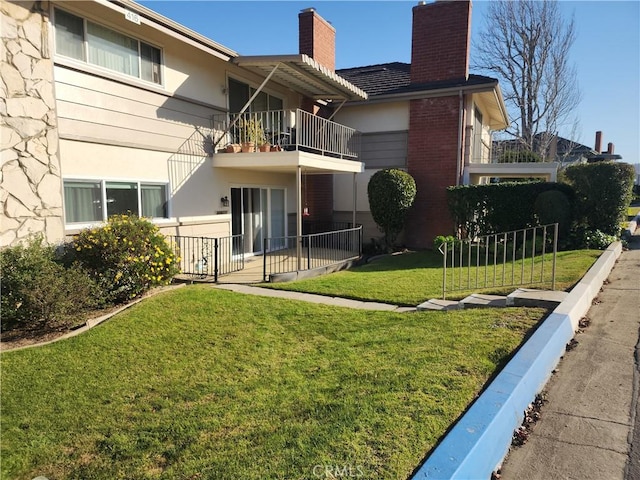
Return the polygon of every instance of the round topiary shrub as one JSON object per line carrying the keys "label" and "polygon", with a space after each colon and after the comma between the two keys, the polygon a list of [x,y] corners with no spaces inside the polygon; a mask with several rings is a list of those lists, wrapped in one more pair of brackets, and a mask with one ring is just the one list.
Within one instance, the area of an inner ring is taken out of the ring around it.
{"label": "round topiary shrub", "polygon": [[558,233],[560,238],[566,238],[570,230],[571,224],[573,219],[571,203],[565,194],[557,190],[549,190],[539,194],[536,199],[534,205],[534,212],[540,224],[543,225],[558,223],[559,225]]}
{"label": "round topiary shrub", "polygon": [[92,273],[96,281],[106,292],[106,300],[111,303],[118,303],[130,300],[148,291],[151,287],[169,284],[173,276],[178,273],[177,259],[166,239],[150,221],[133,216],[123,215],[111,216],[106,225],[85,230],[80,233],[70,246],[77,260]]}
{"label": "round topiary shrub", "polygon": [[370,179],[368,185],[368,197],[371,212],[374,220],[385,236],[385,242],[388,247],[392,245],[403,228],[408,212],[414,201],[417,191],[415,181],[411,175],[406,172],[395,169],[387,169],[376,172]]}

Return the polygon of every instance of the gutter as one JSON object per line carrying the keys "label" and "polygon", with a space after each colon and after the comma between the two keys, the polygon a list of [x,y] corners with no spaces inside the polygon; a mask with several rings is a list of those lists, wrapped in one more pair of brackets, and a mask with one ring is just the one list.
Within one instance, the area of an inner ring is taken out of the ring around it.
{"label": "gutter", "polygon": [[351,106],[376,103],[384,103],[392,101],[432,98],[457,95],[461,92],[472,93],[495,92],[495,88],[499,88],[497,80],[489,84],[485,84],[465,86],[459,86],[428,90],[419,90],[410,92],[385,94],[371,97],[366,101],[352,101],[347,103],[347,106]]}

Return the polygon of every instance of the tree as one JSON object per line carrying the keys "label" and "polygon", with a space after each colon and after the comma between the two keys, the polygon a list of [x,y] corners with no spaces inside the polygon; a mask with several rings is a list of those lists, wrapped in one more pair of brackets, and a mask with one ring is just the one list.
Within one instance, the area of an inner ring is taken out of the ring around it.
{"label": "tree", "polygon": [[370,179],[368,185],[368,196],[371,212],[374,220],[385,236],[385,243],[388,248],[394,243],[398,235],[402,231],[408,212],[414,201],[417,191],[415,181],[411,175],[406,172],[395,169],[386,169],[376,172]]}
{"label": "tree", "polygon": [[476,67],[489,71],[500,80],[505,100],[513,123],[506,131],[521,141],[523,148],[537,153],[546,159],[550,144],[559,128],[571,122],[575,128],[576,120],[571,121],[571,116],[580,101],[576,69],[569,61],[570,49],[575,39],[574,17],[569,20],[564,19],[560,11],[558,2],[549,0],[491,1],[488,9],[486,30],[480,34]]}

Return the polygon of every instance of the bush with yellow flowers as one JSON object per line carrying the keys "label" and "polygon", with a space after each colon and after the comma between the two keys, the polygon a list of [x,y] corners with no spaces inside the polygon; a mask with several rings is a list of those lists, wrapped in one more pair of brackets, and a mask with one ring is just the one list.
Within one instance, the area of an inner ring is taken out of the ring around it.
{"label": "bush with yellow flowers", "polygon": [[169,284],[173,276],[178,273],[177,258],[165,238],[150,221],[130,215],[115,215],[109,218],[106,225],[83,230],[69,246],[70,252],[81,265],[92,273],[95,280],[106,293],[108,302],[113,303],[125,302],[141,295],[152,287]]}

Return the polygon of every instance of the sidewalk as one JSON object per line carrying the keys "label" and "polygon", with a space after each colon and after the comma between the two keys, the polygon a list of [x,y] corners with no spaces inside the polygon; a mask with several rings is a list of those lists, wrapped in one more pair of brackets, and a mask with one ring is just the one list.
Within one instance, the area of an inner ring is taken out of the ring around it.
{"label": "sidewalk", "polygon": [[[640,323],[640,230],[630,240],[630,250],[622,253],[597,299],[588,312],[589,326],[576,336],[577,346],[565,355],[545,389],[548,402],[542,407],[541,418],[534,427],[526,444],[511,451],[503,464],[500,480],[559,479],[624,479],[626,466],[629,455],[638,393],[636,373],[635,353]],[[638,478],[631,475],[626,478]]]}

